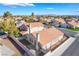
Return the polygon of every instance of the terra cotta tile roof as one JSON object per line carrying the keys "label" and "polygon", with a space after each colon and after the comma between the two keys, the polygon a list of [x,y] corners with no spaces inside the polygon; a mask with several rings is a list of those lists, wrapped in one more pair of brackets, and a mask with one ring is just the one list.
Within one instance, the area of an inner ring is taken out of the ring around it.
{"label": "terra cotta tile roof", "polygon": [[40,22],[32,22],[34,23],[30,23],[32,28],[36,27],[40,27],[44,25]]}
{"label": "terra cotta tile roof", "polygon": [[[61,35],[64,35],[64,33],[63,33],[57,29],[55,28],[56,29],[48,28],[50,29],[45,29],[40,32],[39,33],[40,39],[39,37],[41,45],[45,45],[51,41],[55,39]],[[31,33],[35,36],[37,34],[35,33]]]}
{"label": "terra cotta tile roof", "polygon": [[[31,24],[30,22],[31,28],[31,29],[35,28],[39,28],[40,30],[40,27],[43,27],[43,24],[40,22],[32,22]],[[21,31],[20,33],[23,35],[27,34],[29,32],[27,31]],[[29,25],[29,23],[26,23],[26,25]]]}

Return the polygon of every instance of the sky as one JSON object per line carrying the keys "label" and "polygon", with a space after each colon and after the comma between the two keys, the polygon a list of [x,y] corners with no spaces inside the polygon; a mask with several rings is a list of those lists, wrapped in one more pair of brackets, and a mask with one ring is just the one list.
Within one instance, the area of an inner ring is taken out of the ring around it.
{"label": "sky", "polygon": [[0,15],[3,15],[4,12],[8,11],[12,13],[14,15],[31,15],[32,12],[34,12],[34,14],[39,15],[79,15],[79,3],[7,3],[1,2],[0,5]]}

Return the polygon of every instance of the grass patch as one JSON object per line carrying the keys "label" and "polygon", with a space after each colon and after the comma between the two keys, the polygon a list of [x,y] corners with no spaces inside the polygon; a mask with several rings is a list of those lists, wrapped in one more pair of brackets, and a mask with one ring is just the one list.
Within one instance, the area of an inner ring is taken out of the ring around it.
{"label": "grass patch", "polygon": [[64,29],[69,30],[75,32],[79,32],[79,28],[77,27],[75,28],[66,28]]}

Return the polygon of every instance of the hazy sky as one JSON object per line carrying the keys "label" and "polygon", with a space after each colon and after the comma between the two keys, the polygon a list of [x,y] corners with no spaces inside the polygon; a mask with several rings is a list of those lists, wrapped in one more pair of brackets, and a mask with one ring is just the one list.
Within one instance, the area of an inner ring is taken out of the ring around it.
{"label": "hazy sky", "polygon": [[4,12],[9,11],[14,15],[31,15],[32,11],[33,12],[38,15],[44,15],[47,14],[45,15],[50,14],[63,15],[79,15],[79,3],[35,3],[25,4],[21,3],[17,4],[7,4],[3,3],[5,4],[1,3],[0,4],[0,15],[3,15]]}

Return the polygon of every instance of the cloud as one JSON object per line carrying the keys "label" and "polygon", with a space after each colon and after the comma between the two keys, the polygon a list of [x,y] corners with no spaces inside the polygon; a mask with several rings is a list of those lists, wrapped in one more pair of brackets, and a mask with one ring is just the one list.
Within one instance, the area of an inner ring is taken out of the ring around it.
{"label": "cloud", "polygon": [[79,12],[79,10],[74,10],[75,12]]}
{"label": "cloud", "polygon": [[34,4],[30,3],[22,3],[10,4],[5,3],[5,4],[2,5],[9,6],[36,6]]}
{"label": "cloud", "polygon": [[6,6],[35,6],[35,5],[31,3],[27,3],[26,1],[22,0],[0,0],[0,4],[2,4]]}
{"label": "cloud", "polygon": [[55,8],[46,8],[46,10],[53,10]]}

